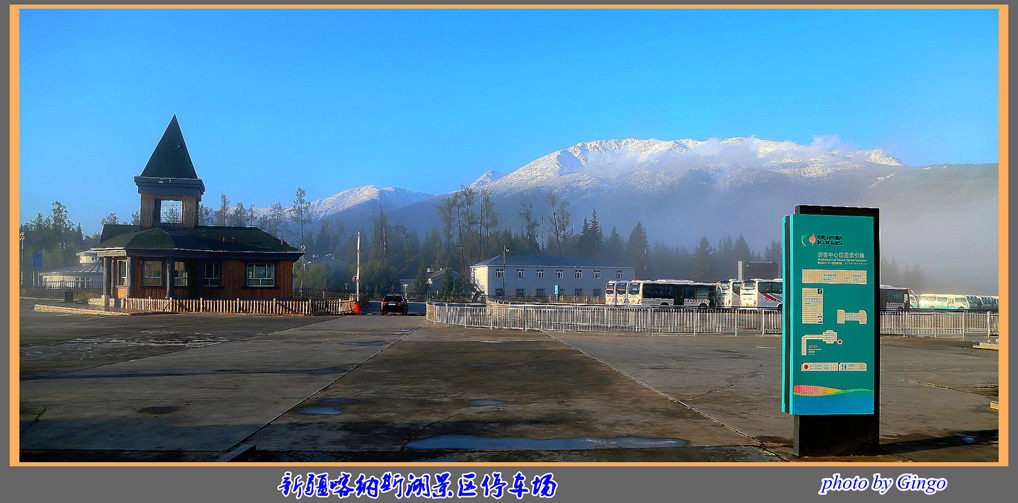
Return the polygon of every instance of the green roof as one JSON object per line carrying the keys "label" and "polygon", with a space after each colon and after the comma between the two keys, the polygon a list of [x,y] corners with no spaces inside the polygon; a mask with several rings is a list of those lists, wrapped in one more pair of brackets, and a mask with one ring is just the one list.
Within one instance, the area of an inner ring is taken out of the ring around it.
{"label": "green roof", "polygon": [[141,175],[143,177],[160,178],[198,179],[185,143],[175,115],[174,115],[153,152]]}
{"label": "green roof", "polygon": [[153,228],[142,230],[136,225],[109,224],[104,226],[98,248],[146,249],[151,250],[187,250],[227,252],[301,253],[298,249],[256,227],[207,226],[190,229],[181,229]]}

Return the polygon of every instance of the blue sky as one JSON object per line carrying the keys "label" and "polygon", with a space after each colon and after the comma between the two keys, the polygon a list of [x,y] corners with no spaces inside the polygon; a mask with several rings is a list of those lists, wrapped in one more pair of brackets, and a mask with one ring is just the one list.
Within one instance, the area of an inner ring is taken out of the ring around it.
{"label": "blue sky", "polygon": [[580,142],[614,138],[700,139],[746,136],[808,144],[818,135],[836,135],[848,148],[881,148],[907,164],[998,162],[998,22],[996,10],[826,10],[149,10],[28,9],[20,11],[20,221],[27,221],[59,199],[87,232],[99,231],[99,219],[111,212],[128,219],[139,203],[132,176],[139,175],[172,115],[177,115],[195,167],[207,188],[204,204],[217,207],[220,193],[258,207],[291,202],[298,186],[314,200],[363,185],[394,186],[431,193],[447,193],[493,169],[508,173],[541,156]]}

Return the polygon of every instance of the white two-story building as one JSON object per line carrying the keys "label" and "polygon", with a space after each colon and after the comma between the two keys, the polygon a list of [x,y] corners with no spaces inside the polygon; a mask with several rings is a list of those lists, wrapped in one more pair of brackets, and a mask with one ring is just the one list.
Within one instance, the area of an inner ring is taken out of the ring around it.
{"label": "white two-story building", "polygon": [[516,297],[545,297],[557,295],[572,297],[603,297],[607,282],[613,280],[635,280],[635,268],[617,260],[606,258],[499,255],[471,266],[471,278],[483,294],[493,298]]}

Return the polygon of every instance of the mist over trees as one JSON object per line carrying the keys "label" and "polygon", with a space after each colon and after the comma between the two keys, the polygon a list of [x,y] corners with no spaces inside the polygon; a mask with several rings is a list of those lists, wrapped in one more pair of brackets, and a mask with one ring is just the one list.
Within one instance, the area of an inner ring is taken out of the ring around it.
{"label": "mist over trees", "polygon": [[[673,245],[649,235],[642,222],[636,221],[631,229],[603,228],[597,207],[588,215],[573,215],[569,202],[549,192],[541,204],[520,204],[510,222],[498,215],[489,192],[461,185],[460,189],[436,205],[441,222],[423,235],[390,217],[380,206],[363,226],[336,219],[324,219],[312,226],[313,219],[305,191],[299,187],[290,206],[277,201],[265,210],[256,211],[254,206],[231,201],[225,193],[220,194],[218,209],[201,206],[200,220],[203,225],[256,226],[305,250],[304,258],[295,265],[295,284],[306,289],[353,290],[357,255],[357,232],[361,237],[361,290],[371,295],[402,291],[402,284],[410,281],[417,292],[427,289],[429,274],[446,270],[438,285],[440,295],[470,293],[470,265],[504,254],[517,255],[599,257],[623,262],[636,268],[637,279],[688,279],[711,282],[737,277],[738,261],[782,261],[782,246],[778,241],[753,246],[743,235],[690,237],[685,244]],[[76,263],[75,253],[98,244],[99,234],[83,236],[80,225],[70,222],[66,206],[54,201],[50,216],[41,214],[21,227],[23,249],[22,271],[31,271],[31,251],[43,253],[43,270],[52,270]],[[894,257],[881,257],[881,283],[909,287],[921,294],[928,285],[919,264],[900,265]],[[111,213],[101,220],[103,225],[122,223],[118,215]],[[577,234],[572,222],[583,221]],[[132,214],[132,222],[138,224],[138,212]]]}
{"label": "mist over trees", "polygon": [[[48,271],[65,267],[78,263],[77,253],[95,246],[99,240],[100,234],[84,235],[80,225],[71,221],[67,207],[58,201],[53,201],[51,208],[51,213],[45,216],[40,212],[32,221],[19,225],[19,261],[24,285],[32,285],[32,253],[42,254],[42,271]],[[120,224],[118,215],[111,213],[102,219],[103,224]]]}

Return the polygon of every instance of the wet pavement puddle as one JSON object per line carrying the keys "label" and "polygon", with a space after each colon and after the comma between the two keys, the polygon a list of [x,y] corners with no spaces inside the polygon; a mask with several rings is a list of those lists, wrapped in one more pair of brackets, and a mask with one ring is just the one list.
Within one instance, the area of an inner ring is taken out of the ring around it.
{"label": "wet pavement puddle", "polygon": [[583,450],[603,448],[656,448],[683,447],[687,442],[681,439],[631,437],[604,438],[598,437],[584,437],[564,439],[550,439],[542,440],[517,437],[483,437],[479,436],[450,434],[411,441],[405,445],[409,449],[453,449],[476,450]]}
{"label": "wet pavement puddle", "polygon": [[337,415],[343,413],[342,406],[348,404],[355,403],[358,401],[351,399],[323,399],[312,405],[297,410],[296,413],[300,414],[315,415]]}
{"label": "wet pavement puddle", "polygon": [[488,406],[501,405],[505,403],[504,401],[485,399],[476,399],[470,401],[470,406]]}

